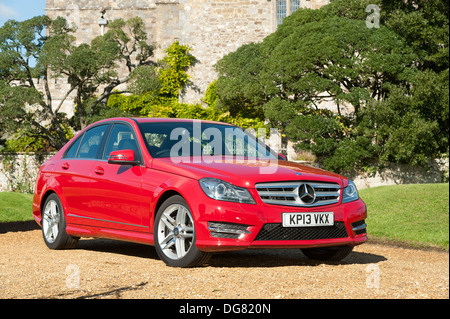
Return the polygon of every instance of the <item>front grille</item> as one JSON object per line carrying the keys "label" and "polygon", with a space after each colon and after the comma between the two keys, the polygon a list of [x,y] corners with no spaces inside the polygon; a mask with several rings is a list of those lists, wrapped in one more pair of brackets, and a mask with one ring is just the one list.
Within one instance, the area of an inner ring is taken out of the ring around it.
{"label": "front grille", "polygon": [[[334,204],[339,202],[340,192],[340,186],[335,183],[301,181],[296,182],[286,182],[264,183],[259,183],[255,185],[258,193],[262,201],[268,204],[292,206],[309,207],[320,206]],[[306,194],[304,190],[308,190]]]}
{"label": "front grille", "polygon": [[255,239],[256,241],[269,240],[312,240],[323,239],[344,238],[348,237],[348,235],[344,222],[337,221],[334,226],[305,227],[283,227],[281,223],[273,223],[265,224],[260,231]]}

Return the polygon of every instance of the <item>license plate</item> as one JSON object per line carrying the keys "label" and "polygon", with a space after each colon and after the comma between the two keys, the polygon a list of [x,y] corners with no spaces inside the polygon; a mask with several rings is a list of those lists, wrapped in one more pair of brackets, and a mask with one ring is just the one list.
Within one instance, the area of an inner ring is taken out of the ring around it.
{"label": "license plate", "polygon": [[334,216],[333,212],[306,212],[304,213],[282,213],[282,223],[283,227],[300,227],[321,226],[334,226]]}

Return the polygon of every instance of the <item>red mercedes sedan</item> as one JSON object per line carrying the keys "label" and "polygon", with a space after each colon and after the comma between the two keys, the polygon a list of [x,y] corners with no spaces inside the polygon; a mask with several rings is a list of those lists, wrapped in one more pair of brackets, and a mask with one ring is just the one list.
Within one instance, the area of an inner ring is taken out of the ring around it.
{"label": "red mercedes sedan", "polygon": [[339,175],[319,169],[288,162],[251,134],[236,126],[217,122],[179,119],[115,118],[96,122],[80,132],[55,155],[41,166],[36,183],[33,204],[33,217],[41,227],[46,245],[52,249],[74,248],[81,237],[108,238],[154,245],[159,256],[167,265],[177,267],[192,267],[204,264],[213,252],[258,248],[298,248],[311,259],[338,261],[346,257],[355,246],[367,240],[365,219],[367,215],[366,206],[359,196],[354,183]]}

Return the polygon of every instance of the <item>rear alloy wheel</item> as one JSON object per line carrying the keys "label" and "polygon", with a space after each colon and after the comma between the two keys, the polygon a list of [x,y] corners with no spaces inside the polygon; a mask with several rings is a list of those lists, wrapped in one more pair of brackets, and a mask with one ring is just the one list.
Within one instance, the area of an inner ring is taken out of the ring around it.
{"label": "rear alloy wheel", "polygon": [[301,249],[304,255],[310,259],[324,261],[339,261],[343,259],[349,255],[352,251],[354,247],[352,246],[341,246],[337,247],[315,248]]}
{"label": "rear alloy wheel", "polygon": [[52,194],[46,199],[42,213],[42,229],[44,241],[50,249],[66,249],[73,248],[78,244],[78,239],[67,235],[66,230],[66,225],[64,213],[60,200],[56,194]]}
{"label": "rear alloy wheel", "polygon": [[155,219],[154,237],[156,250],[159,256],[168,266],[179,267],[192,267],[199,266],[206,262],[210,256],[209,254],[201,251],[195,246],[195,226],[193,217],[185,200],[180,196],[173,196],[163,203],[159,209]]}

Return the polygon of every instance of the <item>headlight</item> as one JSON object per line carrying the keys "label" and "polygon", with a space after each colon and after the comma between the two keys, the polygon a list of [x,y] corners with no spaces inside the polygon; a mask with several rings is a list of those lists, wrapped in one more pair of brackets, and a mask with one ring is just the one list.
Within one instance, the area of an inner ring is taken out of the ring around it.
{"label": "headlight", "polygon": [[348,186],[344,188],[343,193],[343,198],[342,203],[346,203],[357,200],[359,199],[359,195],[357,189],[355,185],[352,181],[348,181]]}
{"label": "headlight", "polygon": [[254,200],[248,190],[244,188],[239,187],[218,179],[212,178],[205,178],[198,181],[202,189],[207,196],[213,199],[225,201],[237,202],[241,203],[256,204]]}

